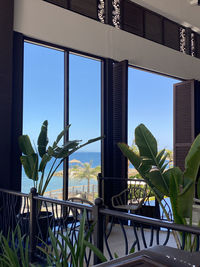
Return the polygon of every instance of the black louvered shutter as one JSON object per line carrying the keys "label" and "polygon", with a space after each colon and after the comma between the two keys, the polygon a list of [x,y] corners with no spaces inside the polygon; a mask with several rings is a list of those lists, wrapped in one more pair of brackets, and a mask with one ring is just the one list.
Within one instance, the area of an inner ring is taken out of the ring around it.
{"label": "black louvered shutter", "polygon": [[10,188],[17,191],[21,191],[21,164],[20,160],[21,152],[19,148],[18,141],[19,137],[22,133],[22,129],[23,105],[23,69],[24,47],[24,41],[23,34],[14,32],[13,39],[13,87],[12,96],[14,100],[12,103],[12,120],[11,143],[11,183]]}
{"label": "black louvered shutter", "polygon": [[[123,61],[118,63],[114,63],[112,59],[106,59],[104,63],[103,74],[104,72],[104,79],[102,103],[103,103],[102,114],[103,122],[102,129],[102,133],[105,137],[102,143],[102,177],[123,178],[127,178],[127,161],[119,149],[117,145],[118,142],[123,142],[127,143],[127,109],[128,111],[127,102],[128,78],[128,61]],[[104,180],[102,188],[102,196],[106,205],[111,207],[111,197],[116,194],[122,191],[127,185],[126,181],[120,180]]]}
{"label": "black louvered shutter", "polygon": [[199,82],[194,80],[183,82],[174,85],[174,164],[184,170],[185,158],[189,150],[191,145],[198,133],[200,133],[200,116],[199,118],[200,112],[200,91]]}
{"label": "black louvered shutter", "polygon": [[128,61],[122,61],[113,65],[113,101],[112,105],[113,109],[113,176],[116,177],[127,178],[127,159],[123,155],[117,145],[118,142],[122,142],[127,143],[127,112],[128,106],[127,101],[128,95],[127,97],[128,87]]}

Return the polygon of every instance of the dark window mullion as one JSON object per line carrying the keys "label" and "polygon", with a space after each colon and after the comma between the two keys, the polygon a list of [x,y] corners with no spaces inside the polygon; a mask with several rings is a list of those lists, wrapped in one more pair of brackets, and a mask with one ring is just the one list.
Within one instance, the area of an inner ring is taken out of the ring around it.
{"label": "dark window mullion", "polygon": [[[64,127],[69,124],[69,53],[70,52],[66,51],[64,53]],[[65,161],[64,159],[63,170],[63,199],[66,200],[68,199],[68,167],[69,163],[67,158]],[[69,135],[67,132],[64,137],[64,141],[67,142],[69,139]]]}

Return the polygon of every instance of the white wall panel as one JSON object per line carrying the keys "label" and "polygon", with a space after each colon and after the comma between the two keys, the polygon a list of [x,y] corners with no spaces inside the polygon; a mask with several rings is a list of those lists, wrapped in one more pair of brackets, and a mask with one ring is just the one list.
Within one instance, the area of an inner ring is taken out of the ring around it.
{"label": "white wall panel", "polygon": [[200,59],[194,58],[174,50],[155,43],[145,39],[101,23],[48,3],[41,0],[15,0],[14,29],[19,32],[22,32],[24,35],[41,40],[71,48],[103,57],[107,57],[119,60],[128,59],[129,63],[140,67],[185,79],[196,79],[200,80]]}

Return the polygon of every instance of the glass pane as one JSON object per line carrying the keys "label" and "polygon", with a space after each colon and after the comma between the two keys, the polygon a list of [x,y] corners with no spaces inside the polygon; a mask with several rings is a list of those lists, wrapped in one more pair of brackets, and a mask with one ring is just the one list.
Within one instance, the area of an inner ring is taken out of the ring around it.
{"label": "glass pane", "polygon": [[[128,142],[129,146],[134,146],[134,131],[137,126],[142,123],[152,132],[156,139],[158,143],[158,148],[161,149],[165,148],[172,152],[173,150],[173,84],[181,81],[172,78],[166,77],[160,75],[147,72],[129,67],[128,95]],[[136,171],[134,170],[133,166],[129,165],[129,176],[133,176],[136,175]]]}
{"label": "glass pane", "polygon": [[[24,43],[24,95],[23,102],[24,100],[23,109],[23,134],[28,134],[35,149],[37,149],[37,140],[43,120],[48,120],[48,129],[49,145],[52,145],[58,134],[63,129],[64,121],[64,52],[28,43]],[[62,174],[63,166],[60,166],[57,171],[57,176],[53,177],[46,190],[46,195],[56,198],[62,198],[62,193],[63,183]],[[29,192],[30,188],[33,187],[33,181],[27,178],[23,169],[22,174],[22,192]],[[44,178],[46,178],[53,162],[53,158],[45,168],[45,174]]]}
{"label": "glass pane", "polygon": [[[71,125],[70,132],[70,139],[80,139],[84,142],[89,139],[97,137],[101,135],[101,130],[100,126],[101,122],[100,114],[101,110],[101,62],[96,60],[91,59],[77,55],[70,54],[69,61],[70,78],[69,91],[69,121]],[[100,158],[100,140],[83,148],[69,157],[69,197],[75,196],[77,197],[86,198],[92,202],[97,196],[97,174],[101,171],[100,166],[101,165]]]}

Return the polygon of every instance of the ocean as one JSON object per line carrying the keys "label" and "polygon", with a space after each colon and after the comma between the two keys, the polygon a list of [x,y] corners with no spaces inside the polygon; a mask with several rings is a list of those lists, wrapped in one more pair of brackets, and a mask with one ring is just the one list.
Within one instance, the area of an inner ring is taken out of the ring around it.
{"label": "ocean", "polygon": [[[101,164],[101,153],[99,152],[75,152],[70,156],[69,161],[74,160],[78,160],[84,163],[92,161],[92,167],[100,166]],[[63,188],[63,182],[62,177],[53,177],[51,181],[48,186],[46,191],[58,190]],[[27,193],[29,193],[31,187],[33,187],[33,181],[28,178],[27,177],[22,167],[22,192]],[[87,185],[87,179],[82,179],[79,181],[70,179],[69,184],[69,186],[82,185]],[[46,175],[50,169],[53,159],[47,164],[46,171]],[[90,183],[96,185],[97,181],[93,179],[91,179]],[[63,166],[62,165],[56,170],[58,171],[63,170]],[[70,163],[70,167],[71,166],[75,165],[75,163]]]}

